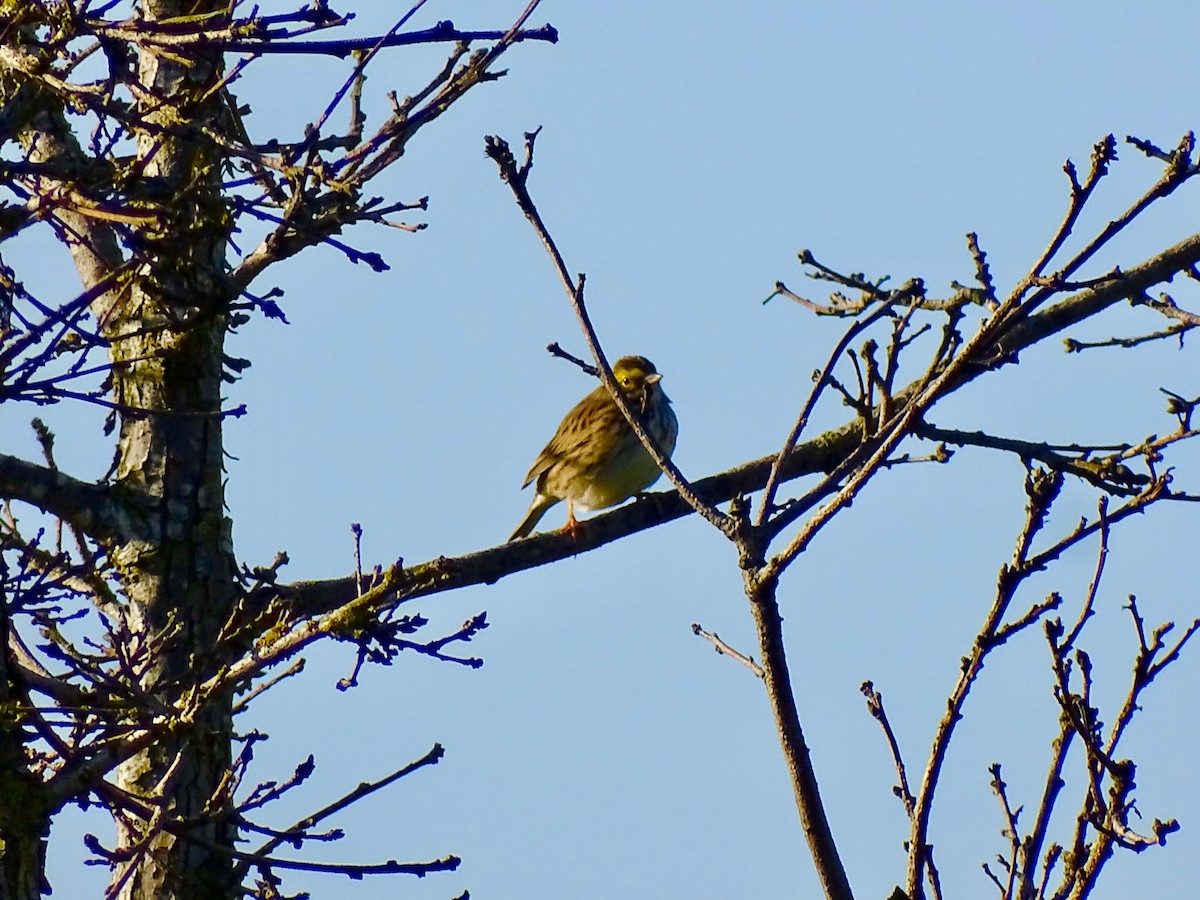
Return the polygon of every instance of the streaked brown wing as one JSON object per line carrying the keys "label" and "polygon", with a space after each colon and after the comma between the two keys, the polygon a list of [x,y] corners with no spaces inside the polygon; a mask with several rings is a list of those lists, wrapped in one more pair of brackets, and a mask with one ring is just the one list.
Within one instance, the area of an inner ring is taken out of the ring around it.
{"label": "streaked brown wing", "polygon": [[605,389],[601,386],[584,398],[565,416],[554,435],[541,452],[531,467],[521,487],[526,486],[559,462],[572,469],[570,476],[590,471],[603,460],[620,434],[620,426],[624,424],[622,417]]}

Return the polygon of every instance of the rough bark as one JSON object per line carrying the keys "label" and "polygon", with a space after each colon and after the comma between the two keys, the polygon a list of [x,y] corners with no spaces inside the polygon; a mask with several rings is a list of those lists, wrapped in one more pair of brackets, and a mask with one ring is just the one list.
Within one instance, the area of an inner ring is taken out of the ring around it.
{"label": "rough bark", "polygon": [[[24,741],[16,716],[9,712],[19,700],[19,687],[14,678],[14,669],[9,665],[7,604],[0,602],[0,662],[0,898],[7,900],[36,900],[49,890],[44,878],[45,853],[50,824],[49,812],[40,781],[29,770],[23,749]],[[8,599],[0,595],[0,601]]]}
{"label": "rough bark", "polygon": [[[231,528],[224,514],[221,402],[222,353],[230,298],[225,266],[228,216],[220,198],[219,156],[212,144],[199,136],[197,125],[218,125],[220,91],[209,91],[221,72],[220,53],[197,54],[187,63],[142,49],[139,60],[140,82],[171,103],[157,105],[148,96],[143,112],[147,121],[169,130],[138,134],[138,158],[143,162],[143,202],[162,219],[144,248],[148,264],[139,266],[128,293],[104,325],[117,367],[113,396],[129,410],[121,415],[116,485],[145,509],[146,537],[109,548],[121,581],[133,629],[163,643],[142,676],[142,688],[169,703],[178,703],[182,686],[221,665],[214,651],[235,596]],[[235,831],[213,806],[230,763],[231,698],[224,695],[207,704],[181,732],[166,737],[119,767],[118,786],[138,796],[161,795],[169,814],[190,824],[189,839],[161,830],[154,834],[140,865],[121,889],[126,900],[223,898],[240,895],[226,849],[232,846]],[[225,7],[224,3],[173,2],[145,3],[147,15],[158,20]],[[137,820],[120,835],[121,847],[134,848],[143,840]]]}

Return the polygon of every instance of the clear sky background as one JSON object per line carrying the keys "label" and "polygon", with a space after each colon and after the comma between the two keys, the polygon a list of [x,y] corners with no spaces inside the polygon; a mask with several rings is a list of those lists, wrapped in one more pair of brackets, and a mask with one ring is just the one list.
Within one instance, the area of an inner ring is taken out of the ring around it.
{"label": "clear sky background", "polygon": [[[533,18],[559,27],[559,45],[522,44],[505,55],[506,79],[479,88],[419,138],[375,190],[393,199],[432,198],[422,234],[359,227],[346,239],[385,256],[392,270],[379,276],[324,247],[271,271],[254,289],[280,285],[291,326],[256,319],[229,343],[254,364],[227,395],[250,414],[228,424],[228,498],[239,559],[253,567],[289,552],[288,580],[342,576],[353,571],[351,522],[362,523],[368,562],[453,556],[500,543],[526,510],[521,478],[565,411],[594,384],[543,349],[551,340],[582,356],[586,350],[548,260],[483,151],[483,135],[497,132],[519,147],[523,131],[544,126],[530,187],[572,270],[587,272],[590,310],[610,357],[639,352],[657,363],[682,425],[675,461],[697,478],[776,450],[844,323],[819,319],[782,299],[761,305],[777,278],[816,296],[794,258],[802,247],[839,269],[925,280],[933,293],[974,274],[963,234],[977,230],[1002,293],[1038,257],[1066,208],[1065,158],[1085,168],[1093,143],[1111,131],[1173,146],[1197,119],[1199,8],[1193,2],[921,3],[546,3]],[[312,751],[318,774],[274,813],[278,827],[443,742],[446,758],[340,817],[346,840],[306,852],[321,859],[365,862],[461,855],[459,871],[422,880],[289,877],[286,887],[347,900],[562,897],[577,900],[818,896],[762,685],[690,632],[695,621],[749,653],[756,648],[734,552],[714,530],[694,517],[493,585],[436,596],[414,607],[447,631],[484,609],[492,625],[468,649],[487,661],[478,672],[407,655],[343,695],[334,684],[352,668],[353,648],[328,646],[311,653],[308,671],[265,696],[241,725],[272,735],[256,756],[259,780],[284,777]],[[963,450],[949,466],[903,466],[879,477],[786,576],[780,593],[800,712],[855,894],[881,899],[903,878],[906,825],[885,743],[857,689],[869,677],[882,692],[910,765],[919,766],[1023,516],[1022,467],[1008,457]],[[1173,428],[1158,387],[1199,394],[1195,351],[1164,344],[1067,356],[1056,340],[934,410],[936,424],[1032,439],[1120,442]],[[990,896],[979,865],[1006,849],[986,766],[1001,761],[1013,801],[1035,807],[1056,725],[1045,640],[1033,629],[988,662],[951,751],[931,832],[948,898]],[[1190,898],[1200,877],[1200,793],[1195,764],[1199,646],[1151,689],[1125,749],[1140,764],[1137,797],[1145,819],[1178,817],[1184,830],[1140,857],[1119,852],[1095,898]],[[1134,642],[1123,602],[1133,592],[1151,623],[1196,616],[1196,507],[1179,505],[1119,526],[1088,640],[1107,723],[1125,689]],[[236,86],[252,137],[298,138],[348,72],[345,62],[270,60]],[[1115,245],[1087,274],[1132,264],[1196,231],[1200,201],[1194,184]],[[440,49],[393,50],[368,70],[369,127],[379,122],[389,90],[412,93],[442,62]],[[97,896],[106,873],[81,867],[76,832],[105,824],[67,813],[56,824],[51,876],[58,897]],[[1161,167],[1127,146],[1078,233],[1087,235],[1155,181]],[[95,415],[55,408],[63,468],[97,477],[110,459]],[[523,3],[433,2],[413,26],[506,27]],[[1057,589],[1075,612],[1095,563],[1090,543],[1021,594],[1024,606]],[[1122,308],[1075,338],[1143,333],[1162,324],[1150,313]],[[1071,484],[1050,525],[1055,535],[1095,508],[1094,492]],[[384,32],[405,5],[362,1],[354,34]],[[1200,491],[1200,452],[1175,452],[1180,486]],[[1056,836],[1065,839],[1081,780],[1071,774]],[[813,431],[845,422],[849,412],[833,401],[819,408]],[[71,274],[47,251],[47,280]],[[1177,298],[1195,308],[1196,287],[1179,285]]]}

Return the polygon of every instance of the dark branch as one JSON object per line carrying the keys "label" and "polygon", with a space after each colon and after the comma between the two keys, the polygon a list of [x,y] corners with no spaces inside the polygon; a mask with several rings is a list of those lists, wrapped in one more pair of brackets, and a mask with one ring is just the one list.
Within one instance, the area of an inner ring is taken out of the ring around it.
{"label": "dark branch", "polygon": [[[449,21],[443,21],[429,29],[381,36],[325,41],[301,41],[286,43],[276,39],[260,40],[231,40],[221,42],[224,52],[282,55],[287,54],[326,55],[345,58],[355,53],[374,49],[435,43],[489,41],[505,39],[508,31],[461,31]],[[533,40],[557,44],[559,34],[554,26],[547,24],[536,28],[518,31],[506,39],[511,43]]]}
{"label": "dark branch", "polygon": [[62,519],[84,533],[99,539],[118,537],[127,537],[140,531],[134,520],[115,500],[109,487],[75,479],[59,471],[0,454],[0,498],[25,502],[49,514]]}

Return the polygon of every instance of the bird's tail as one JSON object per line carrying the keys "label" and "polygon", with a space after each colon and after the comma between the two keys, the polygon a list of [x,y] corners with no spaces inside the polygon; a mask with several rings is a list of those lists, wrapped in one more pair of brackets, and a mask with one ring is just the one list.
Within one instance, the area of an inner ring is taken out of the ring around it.
{"label": "bird's tail", "polygon": [[559,502],[559,498],[540,493],[536,493],[527,513],[521,522],[508,539],[509,542],[528,536],[547,510]]}

